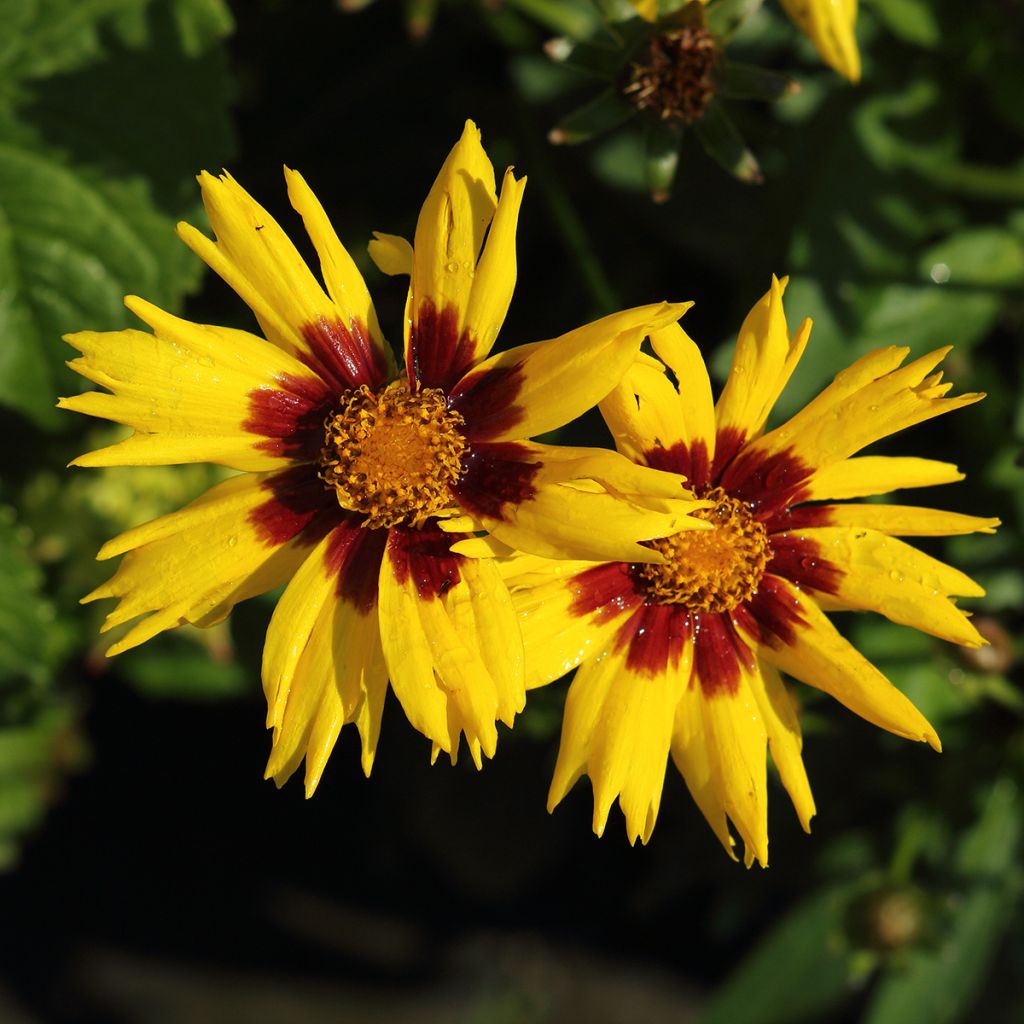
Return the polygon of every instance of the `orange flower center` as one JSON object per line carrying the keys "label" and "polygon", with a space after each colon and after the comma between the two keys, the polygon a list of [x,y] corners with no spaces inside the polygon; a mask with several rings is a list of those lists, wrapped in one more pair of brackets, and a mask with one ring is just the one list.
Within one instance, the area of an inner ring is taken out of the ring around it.
{"label": "orange flower center", "polygon": [[462,458],[469,447],[461,432],[464,422],[459,414],[448,409],[443,391],[428,388],[411,393],[405,380],[398,380],[376,393],[365,385],[343,396],[342,408],[325,421],[325,442],[321,451],[319,475],[327,485],[335,489],[340,506],[366,515],[365,527],[386,528],[401,525],[421,526],[426,519],[453,504],[451,489],[461,475]]}
{"label": "orange flower center", "polygon": [[692,516],[713,523],[713,529],[684,531],[668,537],[647,542],[648,546],[662,553],[668,561],[663,564],[642,564],[639,573],[651,598],[660,604],[682,604],[695,613],[729,611],[756,593],[769,557],[768,537],[764,525],[755,520],[745,504],[728,496],[722,488],[716,488],[702,496],[715,506],[695,511]]}

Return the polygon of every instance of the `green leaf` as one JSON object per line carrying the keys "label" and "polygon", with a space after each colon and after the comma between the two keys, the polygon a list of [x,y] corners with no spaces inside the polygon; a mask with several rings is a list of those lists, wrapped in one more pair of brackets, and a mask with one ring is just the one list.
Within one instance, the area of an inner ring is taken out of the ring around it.
{"label": "green leaf", "polygon": [[[67,420],[54,410],[55,395],[80,390],[80,383],[62,366],[70,351],[59,341],[61,334],[78,329],[119,329],[131,322],[120,300],[133,291],[174,310],[199,279],[202,266],[173,235],[176,220],[201,216],[193,174],[204,165],[219,166],[232,136],[225,112],[228,92],[224,57],[217,43],[229,23],[220,0],[179,0],[171,5],[134,2],[116,5],[117,27],[99,37],[93,21],[79,28],[88,38],[75,53],[86,65],[19,86],[16,99],[0,112],[0,325],[5,341],[0,354],[0,400],[49,429]],[[78,8],[74,0],[48,0],[46,6],[66,35],[73,20],[65,9]],[[7,67],[7,75],[39,69],[28,57]],[[21,41],[23,57],[44,44],[30,35]],[[28,27],[46,40],[54,29],[31,20]],[[0,97],[13,92],[0,85]],[[114,5],[100,6],[109,15]]]}
{"label": "green leaf", "polygon": [[31,716],[16,725],[0,727],[0,870],[7,870],[17,862],[22,837],[37,824],[60,789],[60,781],[65,774],[80,767],[85,757],[85,748],[77,732],[74,714],[68,704],[46,703],[35,710]]}
{"label": "green leaf", "polygon": [[678,167],[682,134],[678,127],[666,124],[651,124],[646,127],[645,136],[645,165],[648,185],[652,198],[656,202],[664,202],[669,198]]}
{"label": "green leaf", "polygon": [[926,48],[932,48],[938,45],[941,40],[941,29],[930,0],[873,0],[871,7],[872,11],[891,33],[905,42]]}
{"label": "green leaf", "polygon": [[1008,229],[981,227],[961,231],[925,251],[919,262],[920,276],[954,285],[1019,288],[1024,287],[1024,243]]}
{"label": "green leaf", "polygon": [[706,14],[706,26],[720,42],[726,41],[741,28],[748,18],[760,9],[764,0],[716,0],[708,6]]}
{"label": "green leaf", "polygon": [[27,683],[39,691],[49,685],[53,671],[64,652],[66,638],[62,629],[56,627],[54,607],[43,595],[43,576],[29,550],[31,535],[16,522],[13,510],[0,507],[0,565],[4,566],[0,578],[0,686],[5,690],[19,683]]}
{"label": "green leaf", "polygon": [[574,144],[586,141],[618,126],[635,115],[636,111],[627,103],[615,89],[607,89],[597,95],[594,99],[559,121],[549,134],[549,141],[556,144]]}
{"label": "green leaf", "polygon": [[840,1000],[846,991],[849,974],[848,959],[842,943],[843,919],[850,892],[848,887],[825,890],[810,897],[788,913],[760,941],[755,948],[714,994],[698,1024],[776,1024],[801,1020],[823,1011]]}
{"label": "green leaf", "polygon": [[717,66],[715,74],[718,94],[727,99],[773,102],[796,93],[799,89],[798,83],[787,75],[754,65],[726,60],[722,60]]}
{"label": "green leaf", "polygon": [[1002,779],[989,789],[978,820],[957,847],[955,865],[965,887],[936,949],[910,951],[902,969],[893,969],[877,987],[865,1018],[865,1024],[947,1024],[964,1019],[983,983],[1000,937],[1012,919],[1021,884],[1016,865],[1021,833],[1021,805],[1017,785],[1009,779]]}
{"label": "green leaf", "polygon": [[705,150],[719,165],[739,180],[748,184],[760,183],[763,179],[758,162],[745,143],[720,102],[713,101],[708,107],[703,116],[693,127]]}

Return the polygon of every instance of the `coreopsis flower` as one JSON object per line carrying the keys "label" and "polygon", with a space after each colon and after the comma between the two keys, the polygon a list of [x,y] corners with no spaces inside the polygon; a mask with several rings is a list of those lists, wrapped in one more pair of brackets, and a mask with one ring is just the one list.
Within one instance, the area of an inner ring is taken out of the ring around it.
{"label": "coreopsis flower", "polygon": [[633,361],[645,334],[676,319],[685,306],[662,303],[617,313],[551,340],[489,356],[510,303],[516,276],[515,232],[525,181],[506,172],[500,196],[477,129],[469,122],[433,184],[418,220],[414,247],[387,235],[375,247],[387,269],[411,274],[405,330],[405,370],[397,373],[366,285],[301,175],[286,169],[287,192],[317,251],[326,292],[277,223],[229,176],[200,175],[202,193],[216,241],[183,224],[179,236],[249,304],[264,335],[187,322],[132,296],[125,303],[152,331],[82,332],[66,338],[82,354],[71,367],[106,390],[61,400],[62,407],[128,424],[136,432],[124,441],[74,460],[80,466],[214,462],[241,471],[177,512],[128,531],[102,547],[99,558],[125,556],[114,576],[85,599],[119,598],[103,629],[137,620],[107,653],[120,653],[182,623],[209,625],[224,619],[236,603],[288,582],[270,623],[263,657],[263,679],[274,743],[266,773],[280,784],[306,759],[306,793],[314,791],[343,723],[354,722],[362,738],[362,765],[368,774],[374,758],[388,679],[411,724],[454,759],[463,733],[476,764],[496,750],[496,719],[510,724],[524,702],[522,647],[514,609],[493,560],[465,558],[449,549],[473,531],[548,557],[645,557],[638,540],[675,533],[691,507],[674,475],[638,468],[616,453],[533,444],[525,439],[567,423],[606,395]]}
{"label": "coreopsis flower", "polygon": [[855,34],[857,14],[857,0],[781,0],[782,6],[793,22],[813,43],[821,59],[853,83],[859,82],[861,71],[860,56]]}
{"label": "coreopsis flower", "polygon": [[653,540],[665,562],[553,563],[525,556],[510,560],[508,574],[527,646],[527,688],[548,683],[579,665],[568,694],[548,809],[558,804],[581,775],[590,775],[594,793],[593,829],[600,835],[617,796],[631,841],[648,839],[654,826],[670,753],[696,803],[729,853],[733,847],[729,819],[745,843],[747,862],[767,863],[766,746],[805,829],[816,810],[802,760],[797,708],[781,673],[820,689],[881,729],[940,748],[937,733],[906,697],[844,639],[824,613],[831,610],[870,610],[954,643],[975,647],[984,640],[950,598],[984,593],[970,578],[897,538],[991,531],[999,521],[926,508],[847,501],[906,487],[924,487],[962,478],[952,464],[918,458],[856,455],[873,441],[981,399],[979,393],[946,398],[950,386],[936,370],[947,348],[904,365],[908,349],[885,347],[858,360],[792,419],[764,434],[765,421],[809,341],[810,320],[789,335],[782,303],[784,283],[774,280],[741,327],[730,374],[716,405],[699,349],[677,324],[652,332],[652,347],[679,383],[676,388],[660,362],[644,355],[600,407],[620,452],[641,465],[680,472],[709,507],[695,513],[712,527]]}

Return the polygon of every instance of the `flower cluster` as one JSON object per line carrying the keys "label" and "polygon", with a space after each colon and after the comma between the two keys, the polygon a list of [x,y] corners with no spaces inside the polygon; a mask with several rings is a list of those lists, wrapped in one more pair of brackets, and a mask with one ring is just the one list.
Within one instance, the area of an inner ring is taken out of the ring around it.
{"label": "flower cluster", "polygon": [[[262,670],[272,742],[266,775],[281,785],[305,762],[306,795],[313,795],[343,725],[353,723],[361,738],[363,771],[371,772],[389,688],[414,728],[454,761],[463,739],[477,767],[496,752],[499,721],[511,728],[530,691],[574,670],[550,799],[553,807],[583,773],[593,780],[595,830],[600,833],[617,796],[632,840],[651,836],[670,756],[720,841],[732,852],[731,824],[745,844],[747,862],[767,863],[766,754],[769,750],[805,829],[815,810],[802,761],[797,705],[782,674],[825,691],[867,720],[898,735],[940,746],[928,721],[830,625],[826,610],[866,609],[967,647],[984,642],[952,598],[982,593],[968,577],[897,538],[991,531],[997,521],[922,508],[848,500],[960,479],[953,464],[857,454],[877,439],[980,399],[976,393],[951,398],[937,368],[945,349],[906,363],[906,349],[886,348],[858,360],[793,419],[766,432],[766,421],[810,338],[809,320],[790,333],[783,309],[784,281],[773,280],[740,329],[732,370],[716,403],[699,350],[677,323],[689,304],[658,302],[618,312],[550,339],[493,352],[516,282],[515,235],[525,181],[507,170],[499,188],[476,127],[469,122],[426,197],[412,242],[378,233],[369,254],[384,274],[409,277],[401,366],[383,335],[367,285],[302,176],[286,169],[288,195],[319,257],[321,284],[276,221],[228,175],[199,177],[214,239],[183,223],[180,237],[250,306],[261,334],[187,322],[132,296],[125,302],[149,330],[74,333],[75,370],[102,389],[61,400],[63,407],[131,426],[129,438],[74,460],[79,467],[212,462],[237,471],[187,507],[126,532],[102,547],[99,558],[123,557],[115,574],[85,599],[117,598],[103,628],[118,631],[112,655],[187,622],[204,627],[222,621],[239,601],[286,585],[268,628]],[[619,450],[563,447],[530,440],[569,422],[598,405]]]}

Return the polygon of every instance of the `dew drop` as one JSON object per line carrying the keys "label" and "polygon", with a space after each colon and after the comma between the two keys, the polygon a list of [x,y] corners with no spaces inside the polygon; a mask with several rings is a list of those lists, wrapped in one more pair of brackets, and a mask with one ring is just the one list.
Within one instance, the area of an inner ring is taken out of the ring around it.
{"label": "dew drop", "polygon": [[231,535],[228,540],[228,547],[233,548],[238,544],[238,539],[237,535]]}

